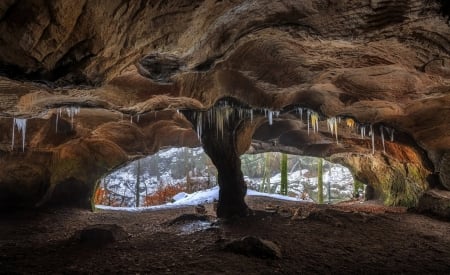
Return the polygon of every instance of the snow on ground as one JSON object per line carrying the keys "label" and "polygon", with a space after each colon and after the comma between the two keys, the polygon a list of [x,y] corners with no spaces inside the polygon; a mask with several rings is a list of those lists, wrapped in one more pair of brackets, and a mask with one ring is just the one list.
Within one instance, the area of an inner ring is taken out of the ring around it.
{"label": "snow on ground", "polygon": [[[178,194],[173,197],[174,202],[168,203],[162,205],[143,207],[116,207],[101,205],[96,205],[97,209],[107,210],[130,211],[135,212],[149,210],[153,210],[168,209],[177,208],[190,205],[196,205],[206,203],[212,203],[214,200],[218,200],[219,191],[219,187],[217,186],[212,188],[196,192],[190,194],[183,192]],[[254,190],[249,189],[247,192],[247,196],[263,196],[270,197],[281,200],[296,201],[302,201],[300,199],[282,195],[276,194],[270,194],[258,192]]]}

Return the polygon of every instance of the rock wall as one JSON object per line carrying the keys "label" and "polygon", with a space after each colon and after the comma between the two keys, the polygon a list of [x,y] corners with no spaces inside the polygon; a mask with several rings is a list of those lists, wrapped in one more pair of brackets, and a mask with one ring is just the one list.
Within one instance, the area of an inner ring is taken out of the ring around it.
{"label": "rock wall", "polygon": [[[251,151],[278,150],[336,159],[352,168],[356,177],[371,185],[388,204],[414,205],[430,184],[430,175],[438,181],[431,185],[449,189],[450,119],[450,34],[447,2],[414,0],[358,1],[291,0],[275,1],[186,1],[182,0],[158,1],[143,0],[135,1],[82,1],[9,0],[0,2],[0,161],[6,167],[0,171],[0,193],[5,204],[30,205],[71,200],[71,204],[86,205],[97,179],[106,172],[134,158],[150,154],[165,146],[196,146],[200,144],[190,122],[179,114],[178,110],[205,111],[227,97],[239,106],[253,109],[255,118],[241,121],[248,131],[237,147],[240,154],[250,146]],[[21,152],[21,137],[16,128],[15,149],[11,148],[13,118],[27,118],[25,152]],[[298,107],[315,112],[319,115],[319,131],[310,133],[306,116],[300,119]],[[386,152],[381,152],[381,127],[395,130],[395,141],[386,143]],[[338,144],[327,129],[327,118],[342,118],[338,128]],[[376,153],[372,157],[371,138],[359,138],[361,127],[374,128]],[[81,109],[75,118],[59,113],[59,108]],[[270,127],[267,122],[266,111],[280,111]],[[345,125],[350,117],[356,127]]]}

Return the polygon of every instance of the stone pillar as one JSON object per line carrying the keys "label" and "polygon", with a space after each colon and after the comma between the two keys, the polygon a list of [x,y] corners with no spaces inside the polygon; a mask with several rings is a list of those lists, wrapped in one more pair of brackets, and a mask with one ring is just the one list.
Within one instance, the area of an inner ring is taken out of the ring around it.
{"label": "stone pillar", "polygon": [[220,218],[230,218],[234,216],[247,216],[249,209],[244,199],[246,194],[247,188],[241,169],[241,161],[239,156],[248,149],[254,129],[250,124],[245,123],[246,118],[236,110],[230,107],[225,107],[214,107],[208,111],[200,112],[191,111],[183,113],[191,121],[200,136],[204,150],[218,170],[219,200],[217,207],[217,216]]}

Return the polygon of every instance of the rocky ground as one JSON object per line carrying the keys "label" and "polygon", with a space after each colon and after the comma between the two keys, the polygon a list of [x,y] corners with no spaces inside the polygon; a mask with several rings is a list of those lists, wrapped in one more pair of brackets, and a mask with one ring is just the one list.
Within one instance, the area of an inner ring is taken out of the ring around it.
{"label": "rocky ground", "polygon": [[[0,273],[16,274],[43,273],[47,274],[54,273],[74,274],[85,273],[165,274],[245,274],[352,273],[441,273],[450,270],[450,222],[408,212],[403,208],[388,208],[372,203],[349,202],[331,206],[279,201],[271,198],[251,197],[247,201],[254,211],[250,217],[227,222],[216,222],[213,216],[195,214],[195,208],[191,207],[135,213],[131,212],[105,211],[92,212],[72,209],[47,210],[38,212],[14,213],[2,213],[0,223]],[[253,236],[273,242],[280,250],[281,258],[260,251],[260,247],[241,247],[237,249],[224,249],[230,241],[244,237]],[[116,224],[107,229],[113,231],[113,235],[104,235],[99,231],[85,235],[79,231],[94,224]],[[212,213],[212,205],[206,205],[207,214]]]}

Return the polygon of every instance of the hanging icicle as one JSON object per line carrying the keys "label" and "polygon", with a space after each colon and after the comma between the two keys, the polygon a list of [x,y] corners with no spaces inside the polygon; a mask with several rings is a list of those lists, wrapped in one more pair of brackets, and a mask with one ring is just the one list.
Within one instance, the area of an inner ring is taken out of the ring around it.
{"label": "hanging icicle", "polygon": [[353,129],[355,125],[355,121],[351,118],[347,118],[345,121],[348,128],[349,128]]}
{"label": "hanging icicle", "polygon": [[133,124],[133,117],[134,116],[130,115],[130,123]]}
{"label": "hanging icicle", "polygon": [[313,132],[318,133],[318,123],[319,117],[317,113],[312,111],[310,113],[310,117],[313,130]]}
{"label": "hanging icicle", "polygon": [[[140,114],[138,114],[137,117],[137,123],[139,123],[140,119]],[[178,110],[177,109],[177,111],[178,111]]]}
{"label": "hanging icicle", "polygon": [[270,125],[274,124],[273,123],[273,112],[269,110],[268,113],[269,126]]}
{"label": "hanging icicle", "polygon": [[366,127],[365,125],[361,125],[359,128],[361,137],[361,139],[364,139],[366,135]]}
{"label": "hanging icicle", "polygon": [[25,143],[26,135],[26,129],[27,119],[25,119],[13,118],[13,125],[12,144],[12,149],[14,149],[15,130],[15,127],[17,127],[19,133],[21,133],[22,137],[22,151],[24,152]]}
{"label": "hanging icicle", "polygon": [[72,106],[70,107],[66,107],[66,110],[67,114],[71,120],[71,129],[73,129],[74,117],[80,113],[80,107]]}
{"label": "hanging icicle", "polygon": [[201,142],[202,131],[203,125],[202,116],[202,112],[197,112],[197,132],[198,138]]}
{"label": "hanging icicle", "polygon": [[384,132],[384,128],[381,124],[380,126],[380,134],[381,136],[383,149],[383,153],[386,153],[385,147]]}
{"label": "hanging icicle", "polygon": [[375,152],[375,144],[374,140],[375,132],[374,134],[373,124],[371,124],[370,127],[370,131],[369,135],[371,136],[372,150],[372,154],[376,153]]}
{"label": "hanging icicle", "polygon": [[12,127],[12,150],[14,149],[15,132],[15,118],[13,118]]}
{"label": "hanging icicle", "polygon": [[336,143],[338,143],[338,134],[337,129],[338,129],[337,125],[337,121],[338,121],[336,117],[332,117],[327,119],[327,124],[328,128],[332,135],[336,137]]}
{"label": "hanging icicle", "polygon": [[310,133],[310,119],[311,111],[309,110],[307,110],[307,126],[308,136]]}

